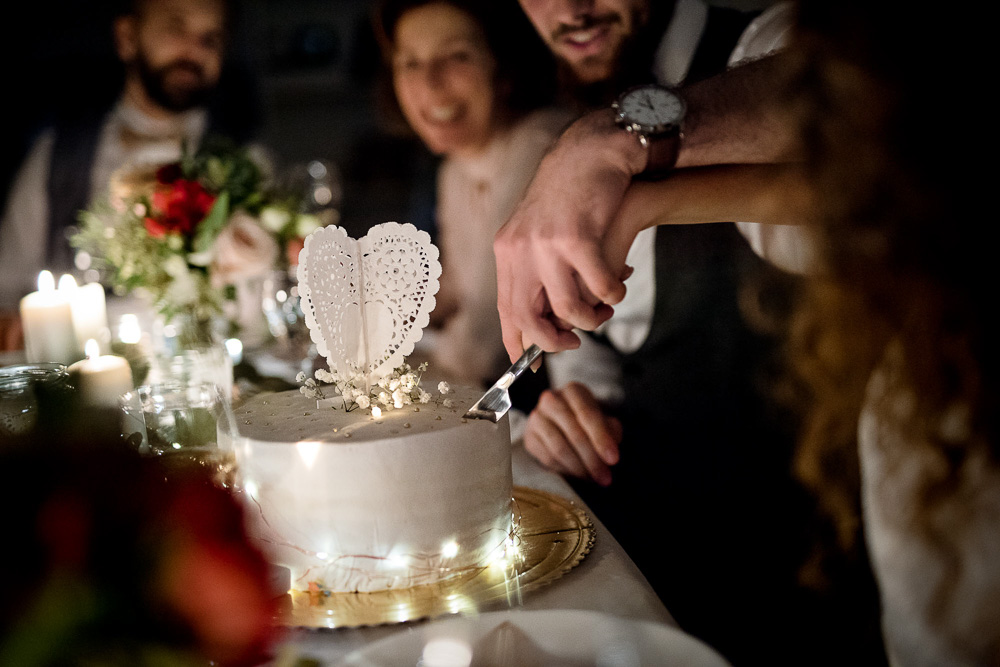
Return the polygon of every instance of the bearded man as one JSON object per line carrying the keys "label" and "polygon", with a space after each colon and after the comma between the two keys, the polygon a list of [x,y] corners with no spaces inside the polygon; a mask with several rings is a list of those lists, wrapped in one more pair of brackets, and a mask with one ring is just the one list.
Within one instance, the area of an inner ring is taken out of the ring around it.
{"label": "bearded man", "polygon": [[[115,49],[124,71],[117,99],[101,100],[73,99],[66,105],[74,115],[59,113],[55,122],[39,134],[12,183],[0,228],[0,310],[12,311],[22,295],[32,290],[38,272],[45,268],[57,273],[73,271],[73,254],[68,241],[81,211],[106,194],[114,173],[121,168],[160,164],[178,159],[183,149],[194,150],[209,136],[224,136],[240,144],[250,140],[255,116],[251,98],[234,94],[235,88],[226,88],[229,71],[223,66],[227,42],[228,8],[223,0],[133,0],[125,13],[115,18],[112,25]],[[2,347],[16,346],[16,318],[12,315],[0,329],[7,341]]]}
{"label": "bearded man", "polygon": [[[519,0],[523,10],[560,65],[565,103],[582,107],[606,106],[628,87],[655,80],[669,86],[692,83],[716,74],[724,69],[737,41],[760,12],[742,10],[703,0],[676,0],[672,2],[653,2],[649,0]],[[752,31],[761,30],[759,23]]]}

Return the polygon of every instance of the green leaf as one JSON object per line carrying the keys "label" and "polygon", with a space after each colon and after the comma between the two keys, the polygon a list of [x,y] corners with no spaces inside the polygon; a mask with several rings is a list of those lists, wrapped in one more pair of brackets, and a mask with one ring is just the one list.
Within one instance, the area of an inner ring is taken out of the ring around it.
{"label": "green leaf", "polygon": [[227,222],[229,215],[229,193],[224,191],[219,196],[206,217],[199,226],[193,244],[193,251],[198,252],[209,252],[216,238]]}

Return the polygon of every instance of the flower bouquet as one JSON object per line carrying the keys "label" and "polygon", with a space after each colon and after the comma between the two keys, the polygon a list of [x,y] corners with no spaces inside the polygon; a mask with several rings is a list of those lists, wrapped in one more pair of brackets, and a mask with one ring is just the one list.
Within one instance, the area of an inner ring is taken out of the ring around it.
{"label": "flower bouquet", "polygon": [[146,170],[124,170],[115,175],[107,200],[81,213],[79,232],[70,240],[74,246],[89,253],[117,294],[139,293],[147,295],[154,309],[168,321],[179,316],[203,324],[228,313],[231,324],[240,325],[226,304],[237,300],[237,290],[251,278],[293,265],[303,238],[321,224],[316,216],[301,213],[297,195],[280,192],[269,184],[263,164],[252,157],[248,151],[217,140],[173,163]]}

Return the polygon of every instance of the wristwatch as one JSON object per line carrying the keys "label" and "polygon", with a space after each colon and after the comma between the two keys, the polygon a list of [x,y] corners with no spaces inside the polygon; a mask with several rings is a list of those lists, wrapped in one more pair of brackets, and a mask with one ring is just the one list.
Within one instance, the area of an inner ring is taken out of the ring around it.
{"label": "wristwatch", "polygon": [[641,145],[647,149],[647,166],[640,176],[648,178],[661,177],[670,171],[676,163],[682,137],[682,125],[686,108],[684,101],[679,95],[666,87],[654,84],[647,84],[628,89],[611,105],[616,114],[615,122],[626,131],[636,135]]}

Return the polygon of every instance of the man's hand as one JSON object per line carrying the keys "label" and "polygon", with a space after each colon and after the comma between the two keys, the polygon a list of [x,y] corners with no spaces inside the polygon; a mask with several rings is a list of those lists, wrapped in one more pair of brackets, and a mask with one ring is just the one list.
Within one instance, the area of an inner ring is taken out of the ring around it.
{"label": "man's hand", "polygon": [[588,388],[580,383],[572,382],[560,389],[551,389],[543,392],[536,407],[529,416],[524,438],[526,450],[544,466],[557,472],[581,478],[590,478],[605,487],[611,483],[611,466],[618,462],[622,430],[621,424],[616,418],[606,415]]}
{"label": "man's hand", "polygon": [[572,328],[592,330],[612,316],[614,304],[624,298],[623,266],[612,266],[605,252],[605,241],[631,179],[645,168],[647,156],[639,141],[614,125],[611,109],[589,113],[569,127],[542,162],[519,207],[496,235],[494,245],[498,275],[498,304],[505,346],[512,362],[533,342],[549,352],[575,348],[580,343]]}

